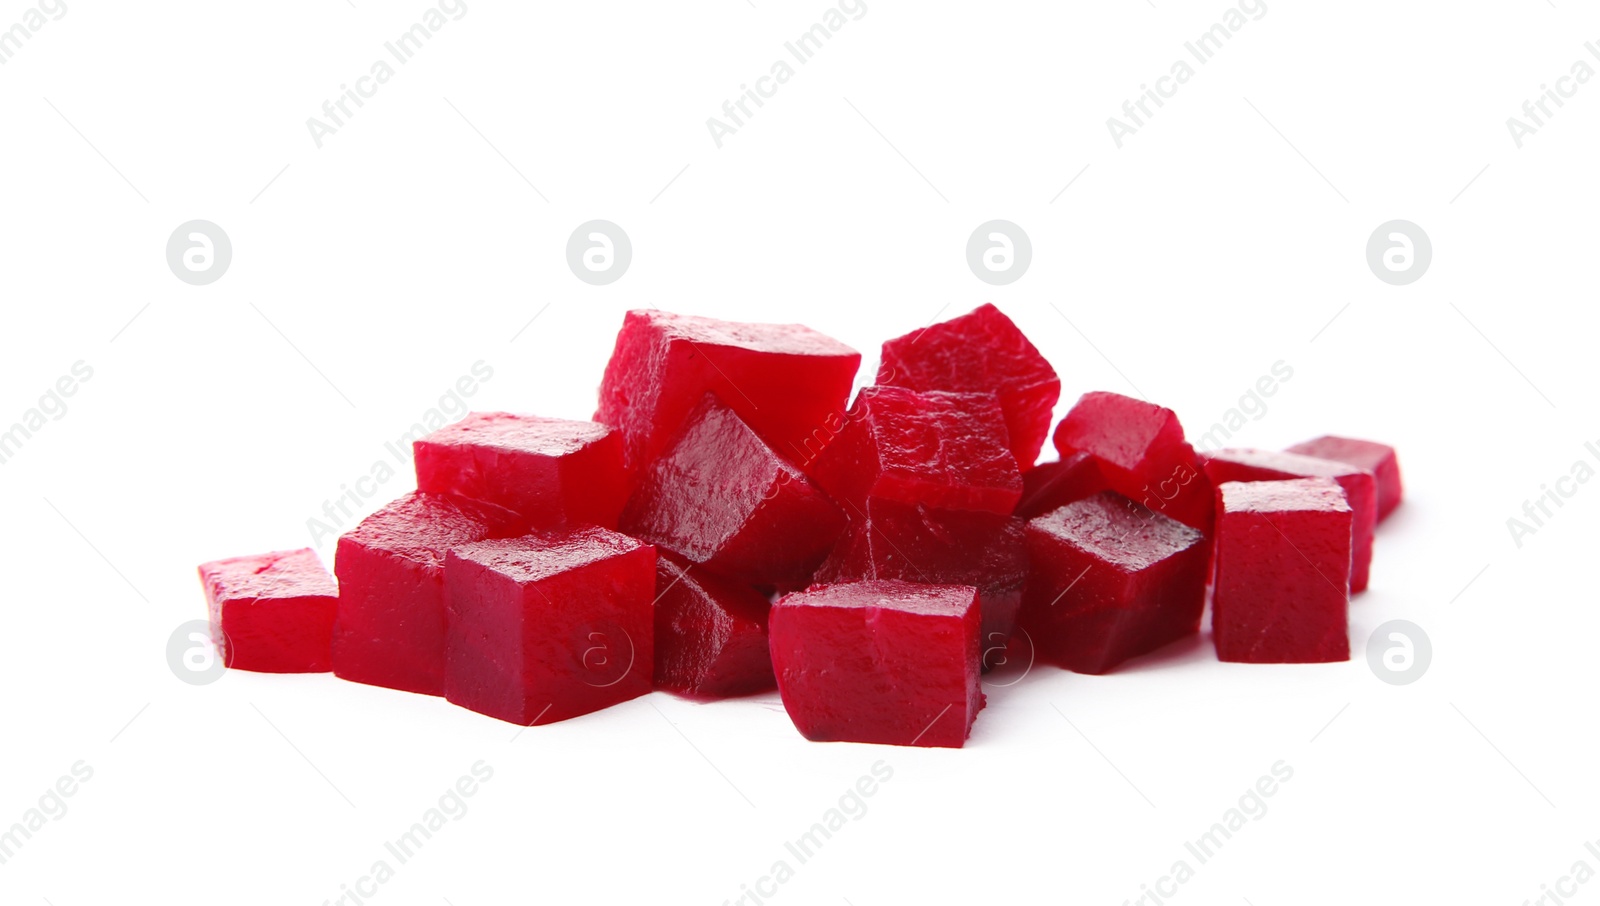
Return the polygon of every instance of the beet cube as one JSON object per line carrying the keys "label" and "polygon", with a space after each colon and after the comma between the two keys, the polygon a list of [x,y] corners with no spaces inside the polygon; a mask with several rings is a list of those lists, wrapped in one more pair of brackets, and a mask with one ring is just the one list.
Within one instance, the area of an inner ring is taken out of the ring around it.
{"label": "beet cube", "polygon": [[1028,521],[1026,532],[1030,569],[1020,620],[1041,660],[1081,673],[1103,674],[1123,662],[1198,631],[1203,611],[1210,559],[1209,546],[1199,531],[1146,508],[1114,492],[1107,491],[1067,505]]}
{"label": "beet cube", "polygon": [[1360,592],[1368,586],[1376,520],[1376,486],[1373,474],[1365,469],[1340,462],[1292,453],[1241,448],[1221,450],[1207,455],[1204,469],[1213,483],[1312,478],[1334,479],[1343,489],[1353,516],[1353,558],[1349,579],[1351,592]]}
{"label": "beet cube", "polygon": [[460,495],[493,503],[526,517],[534,528],[549,529],[595,525],[614,528],[626,496],[620,435],[609,427],[596,423],[501,413],[471,413],[457,423],[444,427],[413,443],[419,491]]}
{"label": "beet cube", "polygon": [[922,391],[993,392],[998,395],[1009,437],[1009,444],[1023,473],[1032,468],[1049,433],[1052,411],[1060,396],[1061,384],[1056,372],[1014,323],[993,304],[984,304],[972,312],[883,343],[877,383]]}
{"label": "beet cube", "polygon": [[227,668],[275,673],[307,673],[331,671],[331,639],[338,600],[338,587],[311,548],[220,560],[201,565],[198,572],[206,593],[211,634]]}
{"label": "beet cube", "polygon": [[821,453],[811,471],[818,484],[856,516],[870,497],[947,509],[982,510],[1010,516],[1021,495],[1022,485],[1017,463],[1008,446],[1006,431],[998,400],[993,394],[919,392],[897,387],[874,386],[861,391],[841,432]]}
{"label": "beet cube", "polygon": [[769,600],[752,587],[718,577],[668,552],[659,552],[656,565],[655,640],[654,686],[688,697],[705,700],[759,693],[775,688],[767,631]]}
{"label": "beet cube", "polygon": [[445,570],[449,615],[445,692],[448,701],[490,716],[521,725],[547,724],[592,712],[649,693],[654,660],[652,603],[656,592],[654,547],[605,528],[588,527],[577,530],[463,544],[450,549]]}
{"label": "beet cube", "polygon": [[1292,663],[1348,660],[1348,582],[1353,516],[1341,486],[1329,478],[1219,484],[1213,611],[1213,637],[1220,660],[1261,663]]}
{"label": "beet cube", "polygon": [[644,470],[620,520],[623,531],[681,554],[690,561],[743,582],[789,588],[804,585],[846,524],[844,514],[796,467],[777,455],[737,414],[714,395],[707,395],[686,423],[676,442]]}
{"label": "beet cube", "polygon": [[785,596],[774,605],[769,618],[770,646],[779,690],[787,712],[802,735],[811,740],[950,747],[961,747],[984,700],[979,683],[979,609],[975,587],[924,585],[895,581],[867,581],[818,587]]}
{"label": "beet cube", "polygon": [[1348,464],[1374,473],[1376,483],[1377,519],[1380,523],[1400,504],[1403,494],[1401,475],[1396,452],[1393,447],[1369,441],[1332,436],[1325,436],[1288,447],[1287,451]]}
{"label": "beet cube", "polygon": [[838,425],[860,362],[859,352],[802,325],[751,324],[651,311],[628,312],[602,382],[596,420],[620,429],[624,445],[624,467],[631,473],[653,460],[673,439],[685,419],[708,392],[715,392],[772,447],[799,462],[806,447],[830,436]]}
{"label": "beet cube", "polygon": [[433,695],[443,695],[447,620],[443,577],[446,552],[460,544],[523,533],[527,529],[522,517],[492,504],[461,497],[414,492],[382,508],[339,539],[334,562],[341,592],[332,648],[333,672],[344,679]]}
{"label": "beet cube", "polygon": [[1016,508],[1016,515],[1025,519],[1030,519],[1107,490],[1108,486],[1096,463],[1095,457],[1087,452],[1078,452],[1059,461],[1043,463],[1023,474],[1023,495]]}
{"label": "beet cube", "polygon": [[1214,494],[1173,410],[1110,392],[1093,392],[1084,394],[1056,428],[1053,441],[1063,460],[1078,452],[1091,453],[1110,488],[1140,504],[1207,533],[1210,529]]}

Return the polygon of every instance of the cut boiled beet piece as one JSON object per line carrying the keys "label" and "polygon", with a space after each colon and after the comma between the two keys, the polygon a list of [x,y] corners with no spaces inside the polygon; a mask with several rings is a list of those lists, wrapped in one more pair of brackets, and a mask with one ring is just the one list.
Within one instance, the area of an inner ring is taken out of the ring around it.
{"label": "cut boiled beet piece", "polygon": [[1350,659],[1347,622],[1352,513],[1342,488],[1330,478],[1220,483],[1219,487],[1213,608],[1213,637],[1220,660],[1261,663],[1330,662]]}
{"label": "cut boiled beet piece", "polygon": [[214,561],[199,566],[199,574],[206,593],[212,639],[227,668],[275,673],[307,673],[331,671],[331,640],[338,600],[338,587],[312,549],[305,549]]}
{"label": "cut boiled beet piece", "polygon": [[1058,461],[1044,463],[1023,474],[1023,495],[1016,508],[1016,515],[1027,520],[1107,490],[1108,486],[1092,454],[1079,451]]}
{"label": "cut boiled beet piece", "polygon": [[1212,483],[1315,478],[1333,479],[1342,487],[1353,515],[1352,562],[1349,583],[1351,592],[1361,592],[1368,586],[1376,520],[1376,485],[1374,475],[1366,469],[1341,462],[1293,453],[1238,448],[1222,450],[1207,454],[1204,468]]}
{"label": "cut boiled beet piece", "polygon": [[1286,448],[1290,452],[1340,462],[1372,472],[1375,476],[1377,520],[1381,522],[1400,504],[1403,496],[1402,480],[1396,452],[1393,447],[1370,441],[1332,436],[1324,436]]}
{"label": "cut boiled beet piece", "polygon": [[896,745],[962,747],[984,699],[979,683],[979,609],[976,589],[970,586],[926,585],[895,581],[867,581],[815,587],[785,596],[774,605],[768,619],[772,661],[784,706],[799,732],[810,740],[864,742]]}
{"label": "cut boiled beet piece", "polygon": [[445,569],[449,616],[445,692],[448,701],[490,716],[522,725],[546,724],[585,714],[649,693],[654,659],[653,603],[656,588],[654,547],[598,526],[465,544],[450,549]]}
{"label": "cut boiled beet piece", "polygon": [[992,304],[985,304],[971,312],[883,343],[877,383],[921,391],[996,392],[1008,430],[1009,444],[1023,473],[1033,468],[1049,432],[1052,411],[1060,396],[1061,383],[1054,369],[1010,319]]}
{"label": "cut boiled beet piece", "polygon": [[821,453],[811,471],[819,486],[846,505],[846,512],[856,516],[870,497],[947,509],[984,510],[1010,516],[1021,495],[1021,476],[1007,444],[1006,430],[997,399],[993,394],[919,392],[897,387],[863,387],[840,434]]}
{"label": "cut boiled beet piece", "polygon": [[935,510],[929,507],[886,500],[869,500],[814,577],[815,582],[825,584],[862,579],[896,579],[938,585],[973,585],[980,590],[980,638],[985,659],[1004,645],[1014,628],[1028,566],[1020,519],[982,511]]}
{"label": "cut boiled beet piece", "polygon": [[804,585],[846,525],[844,514],[796,467],[775,453],[735,412],[709,393],[689,418],[675,443],[642,473],[619,523],[625,532],[683,555],[690,561],[743,582],[790,589]]}
{"label": "cut boiled beet piece", "polygon": [[658,551],[656,575],[654,683],[657,687],[692,698],[707,700],[764,692],[775,688],[767,631],[769,600],[754,588],[718,577],[668,552]]}
{"label": "cut boiled beet piece", "polygon": [[1064,461],[1078,451],[1092,454],[1111,489],[1148,508],[1207,533],[1210,529],[1214,494],[1173,410],[1111,392],[1093,392],[1084,394],[1056,428],[1053,442]]}
{"label": "cut boiled beet piece", "polygon": [[443,577],[446,552],[461,544],[526,532],[524,518],[493,504],[456,496],[413,492],[385,506],[339,539],[334,562],[341,592],[331,651],[334,674],[355,681],[433,695],[443,694],[447,618]]}
{"label": "cut boiled beet piece", "polygon": [[684,420],[708,392],[715,392],[772,447],[797,462],[805,461],[808,447],[824,443],[838,428],[860,360],[860,353],[806,326],[731,322],[650,310],[627,313],[602,381],[596,420],[618,428],[624,440],[624,467],[631,473],[652,461],[673,440]]}
{"label": "cut boiled beet piece", "polygon": [[1128,660],[1198,631],[1204,607],[1211,549],[1199,531],[1146,508],[1114,492],[1107,491],[1067,505],[1028,521],[1026,533],[1030,572],[1019,620],[1041,660],[1081,673],[1101,674]]}
{"label": "cut boiled beet piece", "polygon": [[614,528],[626,496],[620,435],[613,429],[597,423],[494,412],[473,413],[414,442],[414,455],[419,491],[460,495],[493,503],[525,516],[534,528],[547,529],[593,525]]}

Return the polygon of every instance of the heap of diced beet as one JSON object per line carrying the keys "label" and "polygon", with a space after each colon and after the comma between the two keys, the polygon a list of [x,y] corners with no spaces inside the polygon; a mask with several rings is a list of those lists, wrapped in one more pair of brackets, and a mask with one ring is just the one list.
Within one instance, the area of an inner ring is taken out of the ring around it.
{"label": "heap of diced beet", "polygon": [[984,699],[979,682],[979,616],[976,589],[970,586],[930,585],[893,581],[867,581],[823,586],[785,596],[774,605],[768,620],[772,661],[783,704],[799,732],[808,739],[920,746],[962,747]]}
{"label": "heap of diced beet", "polygon": [[1057,461],[1042,463],[1023,474],[1023,495],[1016,508],[1016,515],[1027,520],[1107,490],[1108,486],[1092,454],[1080,451]]}
{"label": "heap of diced beet", "polygon": [[752,587],[717,576],[669,552],[658,551],[656,574],[654,683],[657,687],[695,699],[715,699],[768,691],[775,685],[768,642],[767,626],[770,601]]}
{"label": "heap of diced beet", "polygon": [[1219,485],[1213,601],[1213,637],[1220,660],[1265,663],[1323,662],[1349,660],[1347,620],[1353,513],[1340,486],[1330,478],[1302,479],[1223,483]]}
{"label": "heap of diced beet", "polygon": [[1093,392],[1084,394],[1056,428],[1053,442],[1064,461],[1080,451],[1091,454],[1110,488],[1140,504],[1204,532],[1210,532],[1214,493],[1173,410],[1111,392]]}
{"label": "heap of diced beet", "polygon": [[743,582],[790,590],[804,585],[846,524],[844,514],[796,467],[775,453],[732,408],[710,393],[691,414],[675,442],[644,470],[621,518],[621,530],[681,554],[690,561]]}
{"label": "heap of diced beet", "polygon": [[200,565],[199,574],[206,593],[212,639],[227,668],[278,673],[325,672],[331,668],[331,640],[338,599],[338,587],[313,550],[304,549],[220,560]]}
{"label": "heap of diced beet", "polygon": [[1352,548],[1353,558],[1350,570],[1350,592],[1361,592],[1368,584],[1377,516],[1376,487],[1373,472],[1341,462],[1293,453],[1246,449],[1226,449],[1207,455],[1204,469],[1213,483],[1295,479],[1300,478],[1328,478],[1336,481],[1343,490],[1352,513],[1353,533]]}
{"label": "heap of diced beet", "polygon": [[1388,517],[1401,502],[1403,495],[1401,474],[1396,452],[1393,447],[1370,441],[1333,436],[1324,436],[1291,446],[1286,451],[1343,463],[1373,472],[1376,483],[1376,518],[1380,522]]}
{"label": "heap of diced beet", "polygon": [[626,496],[620,435],[604,424],[498,413],[473,413],[414,442],[414,455],[419,491],[452,494],[490,502],[527,517],[533,527],[545,529],[594,525],[614,528]]}
{"label": "heap of diced beet", "polygon": [[427,694],[443,695],[447,623],[443,570],[447,553],[461,544],[520,534],[527,529],[522,517],[492,504],[455,496],[414,492],[380,509],[338,540],[334,568],[339,581],[339,602],[332,647],[333,673],[345,679]]}
{"label": "heap of diced beet", "polygon": [[1032,468],[1048,435],[1053,408],[1060,397],[1061,383],[1055,371],[1017,326],[994,305],[988,303],[966,314],[884,342],[876,383],[924,391],[989,392],[997,394],[1009,435],[1009,445],[1022,472]]}
{"label": "heap of diced beet", "polygon": [[445,569],[449,619],[444,692],[449,701],[502,720],[525,725],[549,723],[588,713],[650,692],[654,658],[655,551],[651,546],[605,528],[590,527],[577,530],[463,544],[450,549]]}
{"label": "heap of diced beet", "polygon": [[1041,660],[1081,673],[1101,674],[1128,660],[1198,631],[1204,607],[1210,557],[1209,545],[1199,531],[1146,508],[1114,492],[1107,491],[1064,506],[1027,522],[1027,541],[1030,569],[1020,620]]}

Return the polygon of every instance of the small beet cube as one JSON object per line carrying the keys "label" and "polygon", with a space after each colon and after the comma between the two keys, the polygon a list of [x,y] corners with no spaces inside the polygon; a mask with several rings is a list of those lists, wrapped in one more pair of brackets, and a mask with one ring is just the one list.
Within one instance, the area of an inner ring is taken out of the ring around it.
{"label": "small beet cube", "polygon": [[751,694],[771,690],[775,685],[766,627],[771,602],[752,587],[717,577],[670,553],[658,552],[655,612],[655,686],[688,697],[705,700]]}
{"label": "small beet cube", "polygon": [[1025,519],[1030,519],[1107,490],[1108,486],[1096,463],[1095,457],[1087,452],[1077,452],[1059,461],[1043,463],[1023,474],[1023,495],[1016,509],[1016,515]]}
{"label": "small beet cube", "polygon": [[526,517],[534,528],[547,529],[593,525],[614,528],[626,496],[620,435],[609,427],[596,423],[501,413],[471,413],[457,423],[444,427],[413,443],[419,491],[459,495],[493,503]]}
{"label": "small beet cube", "polygon": [[1029,520],[1026,532],[1030,571],[1020,619],[1040,659],[1080,673],[1103,674],[1123,662],[1198,631],[1203,611],[1210,559],[1209,546],[1199,531],[1146,508],[1108,490]]}
{"label": "small beet cube", "polygon": [[1010,516],[1021,495],[1022,483],[1016,461],[1007,444],[1006,430],[997,399],[993,394],[919,392],[897,387],[863,387],[843,428],[816,460],[811,474],[829,494],[846,505],[846,512],[858,515],[869,497],[947,509],[982,510]]}
{"label": "small beet cube", "polygon": [[1376,481],[1377,519],[1381,523],[1400,504],[1403,494],[1401,475],[1396,452],[1393,447],[1370,441],[1332,436],[1324,436],[1286,448],[1291,452],[1340,462],[1373,472]]}
{"label": "small beet cube", "polygon": [[1329,662],[1349,659],[1347,616],[1352,514],[1341,486],[1329,478],[1220,483],[1213,599],[1213,637],[1220,660],[1262,663]]}
{"label": "small beet cube", "polygon": [[689,418],[676,442],[643,472],[621,518],[622,531],[681,554],[690,561],[743,582],[789,588],[803,585],[846,525],[845,515],[796,467],[776,454],[733,410],[709,393]]}
{"label": "small beet cube", "polygon": [[993,304],[985,304],[969,313],[883,343],[877,383],[923,391],[990,392],[997,393],[1008,430],[1009,443],[1022,472],[1032,469],[1049,433],[1052,411],[1060,396],[1061,384],[1056,372],[1014,323]]}
{"label": "small beet cube", "polygon": [[1205,532],[1210,530],[1214,493],[1173,410],[1110,392],[1093,392],[1084,394],[1056,428],[1053,442],[1064,461],[1076,452],[1092,453],[1110,488],[1144,506]]}
{"label": "small beet cube", "polygon": [[201,565],[198,572],[206,592],[212,637],[228,668],[277,673],[328,672],[331,668],[331,640],[338,599],[338,587],[313,550],[309,549],[219,560]]}
{"label": "small beet cube", "polygon": [[520,516],[492,504],[461,497],[414,492],[382,508],[339,539],[334,562],[341,592],[332,648],[333,673],[345,679],[432,695],[443,694],[447,616],[443,579],[446,552],[460,544],[523,533],[527,527]]}
{"label": "small beet cube", "polygon": [[448,701],[487,715],[522,725],[546,724],[592,712],[649,693],[654,659],[652,602],[655,596],[655,551],[651,546],[601,527],[463,544],[450,549],[445,570],[449,615],[445,691]]}
{"label": "small beet cube", "polygon": [[1343,489],[1353,516],[1353,558],[1350,574],[1350,592],[1360,592],[1368,587],[1376,520],[1376,487],[1374,475],[1368,470],[1341,462],[1292,453],[1241,448],[1221,450],[1207,455],[1204,468],[1212,483],[1315,478],[1334,479]]}
{"label": "small beet cube", "polygon": [[673,439],[685,419],[708,392],[715,392],[771,446],[798,461],[807,446],[827,437],[838,425],[860,362],[859,352],[802,325],[751,324],[651,311],[628,312],[602,381],[596,420],[618,428],[624,439],[624,466],[630,474],[653,460]]}
{"label": "small beet cube", "polygon": [[867,581],[815,587],[785,596],[774,605],[768,619],[772,660],[784,706],[799,732],[809,740],[952,747],[961,747],[984,700],[979,683],[979,609],[975,587],[926,585],[895,581]]}

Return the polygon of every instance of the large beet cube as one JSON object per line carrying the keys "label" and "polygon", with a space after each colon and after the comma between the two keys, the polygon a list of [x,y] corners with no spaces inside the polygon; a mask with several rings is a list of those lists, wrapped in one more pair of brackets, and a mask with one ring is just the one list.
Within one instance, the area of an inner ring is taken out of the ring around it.
{"label": "large beet cube", "polygon": [[716,576],[668,552],[658,551],[656,574],[654,683],[657,687],[696,699],[714,699],[763,692],[775,687],[767,634],[769,600],[754,588]]}
{"label": "large beet cube", "polygon": [[623,435],[625,468],[631,473],[654,459],[674,438],[683,421],[709,391],[716,393],[771,446],[799,462],[806,447],[826,440],[836,430],[861,360],[858,352],[805,326],[741,323],[652,311],[628,312],[602,382],[596,420],[618,428]]}
{"label": "large beet cube", "polygon": [[790,589],[804,584],[845,526],[845,515],[796,467],[775,453],[734,411],[713,395],[708,395],[690,416],[676,441],[638,477],[637,488],[623,512],[621,527],[625,532],[683,555],[690,561],[743,582]]}
{"label": "large beet cube", "polygon": [[1324,436],[1286,448],[1291,452],[1344,463],[1373,472],[1376,482],[1377,520],[1381,522],[1400,504],[1403,496],[1401,474],[1395,449],[1386,445],[1370,441],[1332,436]]}
{"label": "large beet cube", "polygon": [[1030,519],[1107,490],[1108,486],[1093,455],[1080,451],[1058,461],[1043,463],[1023,473],[1023,495],[1016,508],[1016,515],[1025,519]]}
{"label": "large beet cube", "polygon": [[1056,428],[1053,442],[1064,461],[1077,452],[1092,453],[1110,488],[1140,504],[1204,532],[1210,531],[1214,493],[1174,412],[1169,409],[1111,392],[1085,393]]}
{"label": "large beet cube", "polygon": [[446,553],[455,546],[485,539],[520,534],[527,529],[522,517],[492,504],[454,496],[414,492],[380,509],[338,540],[334,564],[341,589],[331,657],[335,674],[345,679],[438,696],[444,692],[446,613],[443,576]]}
{"label": "large beet cube", "polygon": [[962,747],[984,699],[979,684],[979,612],[975,588],[968,586],[937,586],[894,581],[867,581],[818,587],[785,596],[774,605],[769,618],[770,646],[779,690],[787,712],[802,735],[811,740],[865,742],[898,745]]}
{"label": "large beet cube", "polygon": [[445,695],[449,701],[496,718],[523,725],[544,724],[588,713],[649,693],[654,660],[652,603],[656,588],[654,547],[597,526],[577,530],[471,543],[451,548],[445,570],[449,615]]}
{"label": "large beet cube", "polygon": [[1081,673],[1101,674],[1125,661],[1197,632],[1203,611],[1210,558],[1209,546],[1199,531],[1146,508],[1114,492],[1107,491],[1067,505],[1028,521],[1026,533],[1030,570],[1020,620],[1041,660]]}
{"label": "large beet cube", "polygon": [[997,399],[993,394],[919,392],[897,387],[863,387],[842,430],[817,459],[811,471],[818,484],[855,515],[871,497],[947,509],[984,510],[1009,516],[1021,495],[1021,475],[1008,446],[1005,424]]}
{"label": "large beet cube", "polygon": [[623,470],[621,437],[612,428],[596,423],[501,413],[473,413],[458,422],[438,430],[413,443],[419,491],[460,495],[493,503],[525,516],[534,528],[548,529],[594,525],[614,528],[627,493]]}
{"label": "large beet cube", "polygon": [[199,574],[206,593],[212,637],[228,668],[277,673],[325,672],[331,669],[331,639],[339,593],[334,581],[311,548],[220,560],[200,565]]}
{"label": "large beet cube", "polygon": [[1376,485],[1373,473],[1363,468],[1345,463],[1292,453],[1239,448],[1221,450],[1207,455],[1204,469],[1213,483],[1295,479],[1300,478],[1327,478],[1335,480],[1343,489],[1353,516],[1353,557],[1350,573],[1350,592],[1360,592],[1368,586],[1377,516]]}
{"label": "large beet cube", "polygon": [[1320,662],[1349,660],[1347,617],[1352,514],[1341,487],[1329,478],[1220,483],[1213,599],[1213,637],[1220,660],[1263,663]]}
{"label": "large beet cube", "polygon": [[1032,468],[1048,435],[1053,408],[1060,397],[1061,384],[1056,372],[1014,323],[993,304],[985,304],[969,313],[883,343],[877,383],[922,391],[989,392],[997,393],[1009,433],[1009,444],[1023,472]]}

